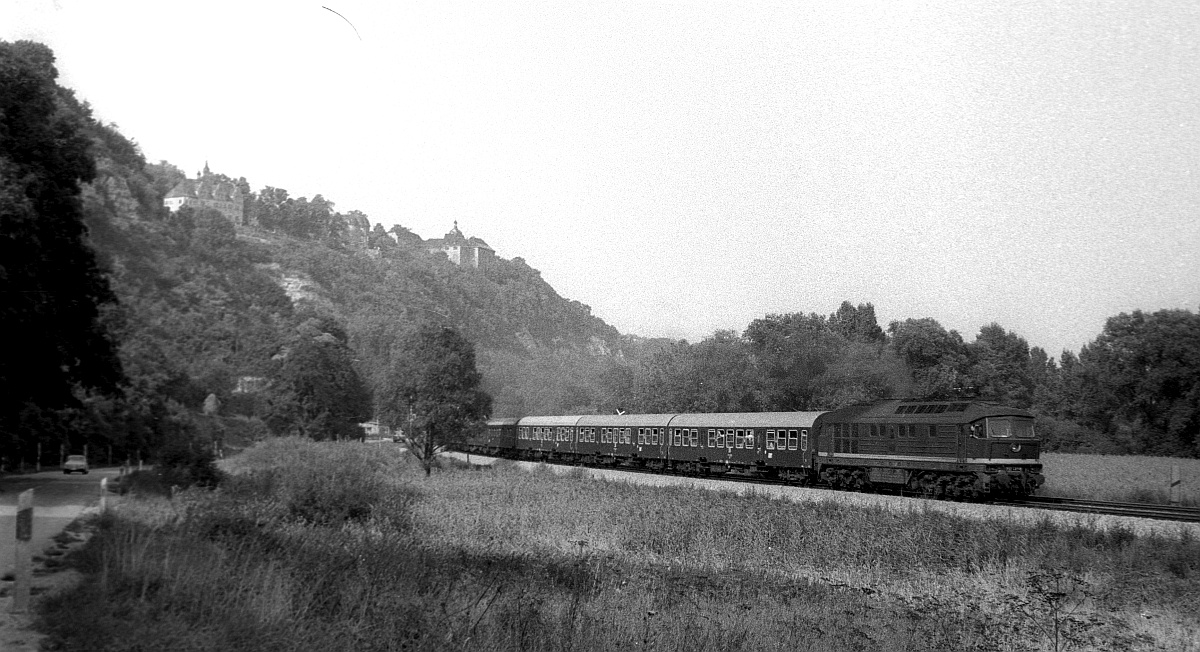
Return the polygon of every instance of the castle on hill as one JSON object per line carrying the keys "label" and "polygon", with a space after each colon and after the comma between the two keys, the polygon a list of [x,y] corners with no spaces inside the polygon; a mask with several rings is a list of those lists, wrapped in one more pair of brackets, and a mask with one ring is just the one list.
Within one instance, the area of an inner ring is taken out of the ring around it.
{"label": "castle on hill", "polygon": [[[213,174],[206,161],[203,171],[197,174],[197,179],[184,179],[168,192],[162,203],[173,213],[186,206],[215,209],[237,226],[257,227],[245,221],[243,195],[239,187],[222,175]],[[454,264],[478,269],[486,267],[496,258],[495,251],[479,237],[468,237],[463,234],[455,221],[453,227],[444,237],[426,240],[405,228],[397,226],[387,233],[398,244],[443,254]],[[371,229],[369,219],[354,210],[350,215],[341,216],[346,222],[346,239],[351,248],[368,251],[368,235]]]}
{"label": "castle on hill", "polygon": [[197,208],[209,208],[218,211],[236,225],[242,225],[244,218],[243,194],[238,186],[225,178],[212,174],[206,161],[203,171],[197,175],[197,179],[183,179],[165,197],[163,203],[173,213],[186,206]]}
{"label": "castle on hill", "polygon": [[[476,237],[466,237],[459,229],[456,220],[454,226],[443,238],[426,240],[421,242],[421,246],[432,253],[443,253],[456,265],[472,267],[478,269],[486,266],[495,259],[495,251],[481,239]],[[400,243],[399,235],[394,228],[390,235]]]}

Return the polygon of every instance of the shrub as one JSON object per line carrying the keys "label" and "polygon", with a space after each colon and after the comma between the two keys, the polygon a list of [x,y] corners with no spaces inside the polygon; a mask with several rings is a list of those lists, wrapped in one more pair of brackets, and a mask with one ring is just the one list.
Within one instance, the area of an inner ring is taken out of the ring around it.
{"label": "shrub", "polygon": [[174,440],[161,448],[155,458],[156,471],[164,485],[185,488],[196,486],[207,488],[215,488],[220,484],[223,474],[216,466],[215,459],[209,446],[190,440]]}

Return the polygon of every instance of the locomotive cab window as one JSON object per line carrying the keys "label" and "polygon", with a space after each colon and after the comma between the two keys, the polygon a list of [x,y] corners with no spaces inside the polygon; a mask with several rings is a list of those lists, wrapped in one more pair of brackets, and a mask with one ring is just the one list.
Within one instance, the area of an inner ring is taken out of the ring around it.
{"label": "locomotive cab window", "polygon": [[1010,417],[987,417],[986,422],[986,430],[988,438],[1034,438],[1034,421],[1028,418]]}

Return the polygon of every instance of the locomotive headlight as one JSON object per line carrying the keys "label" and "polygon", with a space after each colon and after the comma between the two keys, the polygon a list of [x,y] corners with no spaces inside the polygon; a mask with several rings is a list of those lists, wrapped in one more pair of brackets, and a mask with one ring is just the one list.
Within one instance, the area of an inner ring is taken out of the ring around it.
{"label": "locomotive headlight", "polygon": [[1014,444],[1010,446],[1010,450],[1014,453],[1016,453],[1020,452],[1022,448],[1022,444]]}

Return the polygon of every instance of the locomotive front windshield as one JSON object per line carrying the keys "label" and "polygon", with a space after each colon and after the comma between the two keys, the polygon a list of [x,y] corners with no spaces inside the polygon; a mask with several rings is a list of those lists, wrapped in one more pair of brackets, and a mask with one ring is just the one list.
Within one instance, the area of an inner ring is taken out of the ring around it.
{"label": "locomotive front windshield", "polygon": [[990,417],[986,420],[986,432],[988,438],[1015,438],[1026,439],[1035,437],[1034,428],[1034,420],[1029,418],[1013,417]]}

